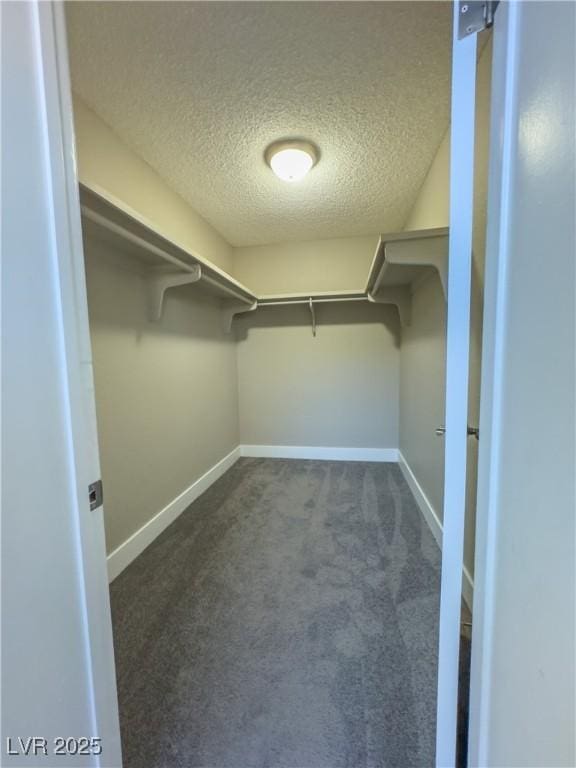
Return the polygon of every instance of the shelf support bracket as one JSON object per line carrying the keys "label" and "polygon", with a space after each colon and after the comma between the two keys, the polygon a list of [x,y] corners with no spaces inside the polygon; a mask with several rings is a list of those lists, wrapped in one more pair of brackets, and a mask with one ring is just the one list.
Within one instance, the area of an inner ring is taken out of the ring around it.
{"label": "shelf support bracket", "polygon": [[404,240],[387,242],[385,248],[385,257],[387,262],[391,264],[417,266],[427,266],[436,269],[440,278],[445,300],[447,300],[448,278],[448,235],[438,236],[415,241]]}
{"label": "shelf support bracket", "polygon": [[393,286],[380,288],[377,295],[368,292],[368,300],[373,303],[386,304],[391,304],[396,306],[398,310],[401,326],[409,326],[411,322],[411,296],[408,286],[402,286]]}
{"label": "shelf support bracket", "polygon": [[189,272],[182,273],[160,274],[147,277],[150,314],[150,319],[157,322],[161,319],[163,310],[165,293],[168,289],[191,284],[198,282],[202,276],[201,266],[198,264],[191,267]]}
{"label": "shelf support bracket", "polygon": [[311,314],[312,328],[312,333],[313,337],[316,337],[316,319],[314,305],[312,298],[310,296],[309,301],[309,306]]}
{"label": "shelf support bracket", "polygon": [[251,312],[257,309],[258,303],[259,302],[255,301],[250,304],[235,302],[227,304],[222,310],[222,328],[225,334],[230,334],[232,329],[232,323],[236,315]]}

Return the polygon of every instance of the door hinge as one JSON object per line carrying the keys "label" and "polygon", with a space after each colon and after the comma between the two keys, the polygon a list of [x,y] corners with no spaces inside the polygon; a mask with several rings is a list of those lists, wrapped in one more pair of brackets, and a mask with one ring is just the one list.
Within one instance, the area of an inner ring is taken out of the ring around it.
{"label": "door hinge", "polygon": [[462,39],[468,36],[479,32],[492,26],[494,22],[494,15],[500,0],[461,0],[458,2],[459,14],[458,38]]}
{"label": "door hinge", "polygon": [[90,510],[94,510],[99,507],[103,504],[103,489],[102,480],[98,480],[88,486],[89,494]]}

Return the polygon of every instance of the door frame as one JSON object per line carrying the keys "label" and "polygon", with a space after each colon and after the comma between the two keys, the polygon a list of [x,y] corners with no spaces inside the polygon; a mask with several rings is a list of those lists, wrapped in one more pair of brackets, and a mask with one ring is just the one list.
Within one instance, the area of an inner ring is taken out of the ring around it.
{"label": "door frame", "polygon": [[574,224],[574,34],[576,16],[573,3],[500,2],[494,35],[485,290],[484,352],[482,369],[476,570],[479,585],[474,597],[471,683],[469,765],[575,765],[576,745],[574,738],[574,448],[574,247],[576,234]]}
{"label": "door frame", "polygon": [[[53,700],[53,712],[43,716],[41,696],[40,706],[30,707],[31,718],[39,728],[44,723],[66,719],[73,708],[87,712],[86,733],[60,735],[100,739],[101,753],[91,748],[85,764],[117,768],[122,764],[103,512],[102,506],[91,509],[88,486],[100,478],[91,348],[85,276],[71,90],[63,2],[29,1],[0,7],[3,34],[23,33],[22,54],[11,59],[14,69],[10,74],[21,89],[8,97],[18,99],[30,125],[22,128],[23,143],[34,142],[32,155],[43,159],[34,176],[27,167],[3,179],[21,206],[26,183],[38,183],[42,197],[42,222],[47,222],[44,248],[35,256],[52,269],[53,283],[44,285],[42,291],[51,297],[52,327],[44,329],[45,339],[38,333],[37,343],[57,347],[57,361],[46,376],[60,379],[59,402],[47,399],[43,409],[64,413],[59,440],[65,444],[66,460],[57,467],[58,481],[68,487],[66,503],[53,499],[49,488],[44,489],[43,513],[68,520],[71,541],[65,554],[75,565],[52,569],[54,584],[74,586],[78,618],[74,627],[82,639],[73,650],[82,660],[83,680],[76,683],[77,700],[61,700],[56,691],[48,692]],[[47,456],[52,452],[54,435],[40,423],[29,439]],[[61,664],[54,672],[64,679],[71,674],[64,662],[47,657],[44,664]],[[36,227],[39,207],[30,207],[28,226]],[[20,253],[9,239],[7,259]],[[37,481],[32,465],[26,478],[31,485]],[[30,263],[19,268],[18,275],[35,267]],[[35,288],[31,286],[26,300],[33,303]],[[39,602],[43,599],[42,583],[36,585]],[[51,617],[55,624],[64,620],[57,612]],[[20,710],[13,718],[19,723],[23,716]],[[49,733],[39,733],[38,738],[57,736]],[[30,312],[30,306],[22,305],[22,313]],[[12,326],[18,320],[11,314]],[[55,562],[60,553],[52,552]],[[29,734],[5,734],[14,737]]]}
{"label": "door frame", "polygon": [[452,79],[450,140],[450,187],[448,290],[446,347],[445,429],[445,459],[438,669],[436,741],[436,767],[451,768],[456,760],[460,638],[468,444],[468,404],[473,224],[474,203],[475,115],[477,65],[477,34],[459,39],[459,2],[453,3]]}
{"label": "door frame", "polygon": [[502,416],[504,384],[509,246],[510,182],[517,151],[518,81],[517,63],[519,54],[518,31],[520,4],[515,2],[500,2],[495,18],[493,41],[488,190],[480,403],[476,528],[475,533],[475,580],[473,611],[468,758],[470,767],[488,765],[488,746],[491,696],[492,692],[492,638],[494,634],[494,609],[497,586],[496,561],[499,509],[498,499],[503,421]]}
{"label": "door frame", "polygon": [[[503,421],[504,362],[508,290],[509,218],[511,203],[510,181],[517,151],[518,85],[517,63],[520,54],[519,29],[522,3],[502,0],[493,19],[493,46],[491,74],[489,157],[480,403],[474,581],[469,708],[468,765],[477,768],[489,765],[489,728],[492,691],[492,638],[494,634],[494,610],[497,588],[496,561],[499,511],[498,499]],[[455,753],[450,754],[455,735],[450,722],[448,731],[443,731],[438,719],[437,766],[455,766]],[[452,645],[452,657],[440,655],[439,664],[444,663],[445,675],[439,669],[439,686],[448,686],[457,697],[458,646]],[[453,85],[468,87],[468,97],[474,98],[476,67],[472,81],[469,67],[463,74],[462,59],[453,56]],[[454,569],[459,565],[463,531],[456,526],[451,535],[451,562]],[[462,215],[461,202],[451,197],[451,232],[457,215]],[[455,615],[459,612],[453,595],[451,629],[455,643]],[[469,137],[468,150],[473,147],[474,125],[469,123],[467,131]],[[458,2],[454,2],[454,23],[457,27]],[[451,172],[450,190],[456,189],[456,179]],[[459,179],[459,192],[470,179]],[[454,51],[457,45],[457,32],[454,30]],[[447,464],[449,434],[447,417]],[[471,38],[475,49],[477,32]],[[468,164],[464,169],[465,176],[471,169]],[[452,713],[455,719],[457,698]],[[465,151],[460,157],[471,158]],[[467,213],[472,216],[473,204]],[[459,129],[466,128],[461,120]],[[446,549],[443,545],[443,562]],[[439,693],[439,716],[441,704]]]}

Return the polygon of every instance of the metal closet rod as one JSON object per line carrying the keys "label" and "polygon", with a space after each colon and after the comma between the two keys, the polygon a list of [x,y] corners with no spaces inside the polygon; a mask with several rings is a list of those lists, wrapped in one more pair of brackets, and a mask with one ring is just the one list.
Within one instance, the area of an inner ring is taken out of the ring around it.
{"label": "metal closet rod", "polygon": [[312,297],[295,300],[263,301],[258,301],[258,307],[277,306],[302,305],[309,305],[311,300],[313,304],[325,303],[344,302],[349,302],[368,301],[368,296],[359,296],[357,297],[342,297],[322,298],[316,299]]}

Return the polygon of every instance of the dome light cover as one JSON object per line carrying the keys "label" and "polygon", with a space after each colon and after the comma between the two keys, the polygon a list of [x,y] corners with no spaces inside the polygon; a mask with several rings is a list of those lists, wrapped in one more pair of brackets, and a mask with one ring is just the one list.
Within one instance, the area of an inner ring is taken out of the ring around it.
{"label": "dome light cover", "polygon": [[266,150],[265,157],[267,163],[278,178],[287,182],[297,182],[304,178],[317,162],[319,157],[318,148],[310,142],[303,140],[284,140],[272,143]]}

